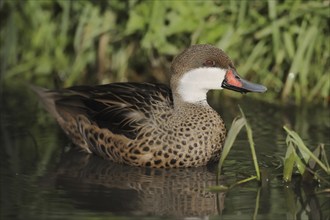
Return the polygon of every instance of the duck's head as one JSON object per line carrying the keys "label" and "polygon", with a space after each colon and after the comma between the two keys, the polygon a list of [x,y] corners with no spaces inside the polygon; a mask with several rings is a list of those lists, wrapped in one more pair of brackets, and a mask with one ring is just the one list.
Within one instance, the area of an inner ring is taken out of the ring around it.
{"label": "duck's head", "polygon": [[171,70],[172,71],[171,84],[172,91],[175,99],[180,98],[183,102],[196,103],[202,101],[206,101],[206,93],[210,90],[228,89],[242,93],[253,92],[264,92],[268,89],[265,86],[249,82],[240,77],[232,61],[222,50],[210,45],[202,44],[204,45],[194,45],[185,50],[173,60]]}

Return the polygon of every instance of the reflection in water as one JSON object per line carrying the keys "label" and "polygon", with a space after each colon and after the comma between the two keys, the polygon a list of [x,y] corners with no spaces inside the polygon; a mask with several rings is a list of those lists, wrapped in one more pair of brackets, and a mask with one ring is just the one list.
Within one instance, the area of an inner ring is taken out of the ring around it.
{"label": "reflection in water", "polygon": [[[209,171],[207,167],[203,167],[186,169],[156,169],[132,167],[116,164],[99,158],[92,155],[72,151],[64,154],[56,174],[56,186],[68,192],[68,196],[78,201],[79,207],[86,209],[110,212],[120,214],[130,213],[136,215],[177,216],[175,217],[194,216],[202,216],[217,215],[223,208],[223,202],[224,194],[211,193],[206,190],[209,186],[215,185],[215,178],[214,171]],[[217,195],[220,199],[220,204],[217,204]]]}
{"label": "reflection in water", "polygon": [[[221,113],[228,127],[233,119],[239,114],[237,103],[241,105],[252,128],[259,162],[268,170],[270,181],[261,186],[254,182],[235,187],[225,194],[210,193],[205,188],[215,184],[215,174],[214,167],[203,167],[191,169],[180,169],[162,170],[131,167],[110,163],[99,158],[74,151],[60,153],[69,141],[58,128],[57,124],[41,109],[37,107],[35,99],[25,97],[25,91],[19,92],[11,91],[0,100],[0,150],[1,176],[0,219],[15,219],[24,217],[24,219],[106,219],[122,216],[126,218],[165,216],[180,218],[185,217],[211,217],[221,215],[221,219],[252,219],[255,215],[257,219],[330,219],[330,204],[329,193],[318,193],[329,186],[303,185],[299,179],[286,187],[278,177],[282,169],[275,169],[274,162],[286,154],[285,135],[282,125],[288,124],[301,135],[305,142],[312,147],[323,141],[329,158],[330,142],[328,135],[330,130],[330,109],[312,107],[284,108],[247,99],[242,100],[222,99],[221,103],[214,100],[212,105]],[[242,132],[225,162],[223,182],[229,184],[254,174],[246,135]]]}

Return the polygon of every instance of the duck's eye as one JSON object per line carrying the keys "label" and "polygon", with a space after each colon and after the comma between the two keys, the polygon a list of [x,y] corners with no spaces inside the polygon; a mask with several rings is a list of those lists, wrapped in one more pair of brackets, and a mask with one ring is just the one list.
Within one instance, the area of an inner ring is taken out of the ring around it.
{"label": "duck's eye", "polygon": [[216,63],[214,60],[206,60],[203,64],[204,66],[209,67],[215,67]]}

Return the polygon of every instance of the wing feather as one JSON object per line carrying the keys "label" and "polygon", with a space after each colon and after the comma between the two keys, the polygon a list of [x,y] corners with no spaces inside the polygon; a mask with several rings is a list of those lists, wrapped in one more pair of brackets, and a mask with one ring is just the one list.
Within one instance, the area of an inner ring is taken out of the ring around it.
{"label": "wing feather", "polygon": [[64,116],[68,113],[72,115],[77,114],[84,114],[88,119],[102,128],[106,128],[116,134],[122,134],[129,138],[133,139],[136,138],[138,129],[141,124],[152,123],[152,122],[160,107],[165,112],[173,108],[173,102],[171,90],[166,86],[162,84],[140,83],[112,83],[112,84],[93,86],[76,86],[63,90],[56,96],[55,105],[59,114]]}

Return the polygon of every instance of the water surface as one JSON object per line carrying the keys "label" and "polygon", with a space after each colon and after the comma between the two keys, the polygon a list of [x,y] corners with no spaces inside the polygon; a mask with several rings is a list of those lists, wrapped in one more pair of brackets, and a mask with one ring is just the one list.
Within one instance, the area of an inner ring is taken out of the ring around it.
{"label": "water surface", "polygon": [[[313,147],[324,142],[329,157],[330,112],[328,108],[316,107],[281,107],[253,100],[248,96],[238,100],[225,97],[211,100],[211,104],[222,116],[229,128],[232,120],[239,114],[238,104],[242,107],[252,127],[259,163],[270,180],[261,185],[253,181],[236,187],[225,193],[214,193],[207,190],[211,186],[216,185],[215,165],[204,167],[185,169],[156,169],[132,167],[115,164],[92,155],[85,154],[71,148],[71,144],[54,121],[39,105],[31,93],[22,88],[5,90],[1,98],[1,157],[1,218],[6,219],[117,219],[121,217],[128,219],[144,218],[149,219],[159,218],[172,219],[190,218],[221,219],[330,219],[330,193],[317,193],[328,187],[321,184],[302,184],[299,177],[295,177],[291,184],[284,184],[281,179],[280,158],[284,157],[286,149],[285,139],[286,135],[282,127],[286,124],[300,134],[307,145]],[[242,131],[226,161],[221,179],[221,184],[230,184],[254,174],[254,170],[246,135]]]}

